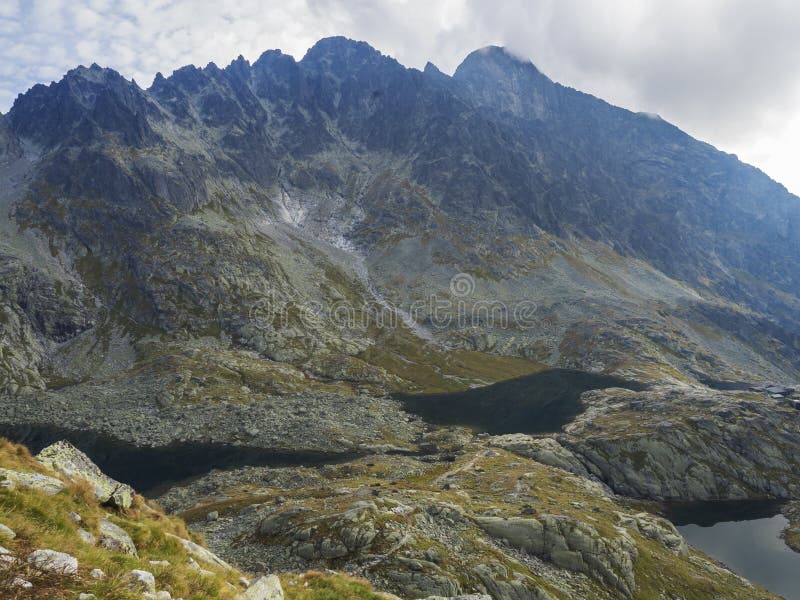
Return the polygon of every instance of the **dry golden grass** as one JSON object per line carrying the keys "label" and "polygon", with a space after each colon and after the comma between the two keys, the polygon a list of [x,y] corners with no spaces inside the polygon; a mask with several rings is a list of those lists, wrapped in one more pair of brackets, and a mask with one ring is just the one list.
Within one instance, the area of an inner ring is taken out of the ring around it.
{"label": "dry golden grass", "polygon": [[286,600],[385,600],[386,596],[376,592],[368,581],[339,573],[333,574],[311,571],[298,575],[286,575],[281,578]]}
{"label": "dry golden grass", "polygon": [[[167,532],[202,544],[198,537],[190,535],[183,521],[166,515],[137,494],[130,509],[117,511],[99,504],[91,484],[85,481],[68,482],[65,490],[53,496],[36,490],[21,488],[13,489],[0,488],[0,522],[9,527],[17,534],[14,540],[3,539],[2,544],[21,560],[8,569],[0,570],[0,598],[75,598],[79,592],[93,593],[99,599],[105,598],[124,600],[141,597],[127,590],[129,572],[135,568],[152,572],[156,577],[158,589],[166,589],[175,597],[198,599],[232,599],[236,592],[228,586],[228,581],[235,582],[240,574],[236,572],[216,572],[211,576],[202,574],[189,566],[189,556],[179,542],[169,537]],[[80,527],[98,536],[101,518],[108,518],[128,532],[137,547],[138,557],[116,553],[85,543],[77,532]],[[46,548],[69,554],[78,560],[79,570],[76,576],[42,573],[32,570],[24,560],[32,550]],[[24,447],[0,439],[0,467],[20,471],[37,472],[54,477],[58,476],[37,462]],[[108,576],[99,582],[89,577],[92,568],[101,568]],[[32,589],[16,587],[11,584],[17,576],[34,584]],[[156,567],[150,564],[151,560],[169,560],[170,567]],[[79,514],[82,520],[77,524],[71,514]],[[213,566],[203,565],[207,570],[216,571]]]}

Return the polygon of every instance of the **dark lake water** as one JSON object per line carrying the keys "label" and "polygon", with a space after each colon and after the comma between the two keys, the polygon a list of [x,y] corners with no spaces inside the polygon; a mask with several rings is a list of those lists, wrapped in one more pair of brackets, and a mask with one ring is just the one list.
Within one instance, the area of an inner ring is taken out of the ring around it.
{"label": "dark lake water", "polygon": [[673,522],[689,544],[720,561],[741,575],[774,593],[784,596],[788,600],[800,600],[800,554],[791,550],[779,536],[789,521],[780,513],[780,503],[769,501],[747,501],[743,502],[703,502],[668,505],[666,516]]}
{"label": "dark lake water", "polygon": [[0,424],[0,436],[25,445],[34,453],[59,440],[67,440],[84,452],[108,475],[122,482],[130,484],[137,491],[147,496],[154,496],[164,491],[172,484],[205,474],[215,469],[230,469],[245,466],[308,466],[341,462],[354,459],[361,454],[323,453],[298,453],[274,451],[262,448],[204,443],[176,443],[159,447],[140,446],[111,437],[91,432],[70,430],[56,427],[22,426],[9,426]]}
{"label": "dark lake water", "polygon": [[578,370],[562,369],[551,369],[545,371],[461,392],[417,395],[397,395],[407,411],[417,414],[428,422],[445,425],[460,425],[467,426],[496,435],[510,433],[540,433],[557,432],[583,411],[579,396],[585,391],[614,387],[641,390],[647,387],[642,384],[611,376],[593,374]]}

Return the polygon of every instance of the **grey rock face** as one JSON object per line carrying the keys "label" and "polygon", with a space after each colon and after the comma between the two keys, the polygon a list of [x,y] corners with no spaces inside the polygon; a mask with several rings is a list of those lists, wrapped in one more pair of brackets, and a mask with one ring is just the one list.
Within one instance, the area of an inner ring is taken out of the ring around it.
{"label": "grey rock face", "polygon": [[284,596],[283,590],[280,581],[276,575],[263,576],[257,579],[248,587],[242,596],[246,600],[283,600]]}
{"label": "grey rock face", "polygon": [[688,500],[709,499],[740,499],[752,496],[793,498],[800,494],[796,448],[800,441],[800,413],[778,401],[747,393],[711,391],[700,386],[658,386],[648,391],[607,390],[586,393],[582,398],[588,410],[568,426],[557,440],[577,457],[588,471],[621,494],[658,499]]}
{"label": "grey rock face", "polygon": [[76,558],[64,553],[48,549],[40,549],[32,552],[28,557],[28,563],[37,569],[44,571],[69,575],[77,575],[78,569],[78,562]]}
{"label": "grey rock face", "polygon": [[129,534],[119,526],[107,519],[101,519],[100,524],[100,532],[99,545],[104,548],[116,552],[133,555],[137,555],[137,550],[135,545]]}
{"label": "grey rock face", "polygon": [[178,541],[190,555],[209,564],[226,569],[231,570],[233,567],[209,550],[189,540],[167,533],[167,537]]}
{"label": "grey rock face", "polygon": [[631,517],[619,513],[621,525],[634,530],[645,536],[657,541],[666,547],[682,555],[689,555],[689,547],[685,540],[670,521],[647,513],[639,513]]}
{"label": "grey rock face", "polygon": [[602,538],[592,526],[569,518],[550,515],[542,515],[536,519],[518,518],[478,517],[476,522],[494,537],[506,540],[512,546],[523,550],[533,555],[545,558],[558,566],[585,573],[616,588],[629,597],[633,596],[636,588],[633,566],[638,554],[635,544],[627,535],[621,534],[615,541]]}
{"label": "grey rock face", "polygon": [[333,534],[312,540],[310,528],[303,525],[303,517],[309,517],[306,510],[301,507],[286,510],[270,516],[263,520],[259,527],[259,534],[266,536],[286,536],[293,540],[292,549],[299,556],[307,560],[322,559],[339,559],[349,556],[356,556],[369,550],[370,545],[377,535],[375,520],[379,513],[377,506],[369,502],[357,502],[348,510],[342,513],[326,516],[327,526]]}
{"label": "grey rock face", "polygon": [[54,495],[65,489],[66,484],[59,479],[37,473],[27,472],[20,472],[4,468],[0,468],[0,479],[7,481],[12,486],[18,486],[38,490],[49,495]]}
{"label": "grey rock face", "polygon": [[113,479],[104,474],[91,460],[88,456],[66,441],[60,441],[43,449],[36,457],[43,464],[71,479],[83,479],[92,484],[97,498],[101,503],[109,503],[120,508],[130,508],[133,498],[134,492],[132,488]]}
{"label": "grey rock face", "polygon": [[132,570],[129,574],[130,583],[129,584],[130,589],[139,591],[146,593],[155,594],[156,590],[156,584],[154,575],[148,571],[140,570]]}
{"label": "grey rock face", "polygon": [[537,438],[523,434],[508,434],[490,438],[490,445],[505,449],[533,459],[541,463],[560,468],[581,476],[589,476],[588,472],[580,460],[569,450],[563,446],[555,439],[551,437],[543,437]]}

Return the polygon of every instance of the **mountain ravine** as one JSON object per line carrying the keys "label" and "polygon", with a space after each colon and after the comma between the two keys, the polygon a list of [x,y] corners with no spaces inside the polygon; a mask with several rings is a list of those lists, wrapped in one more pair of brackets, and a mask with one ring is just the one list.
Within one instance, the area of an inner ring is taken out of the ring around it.
{"label": "mountain ravine", "polygon": [[766,175],[650,114],[633,113],[552,81],[532,64],[496,46],[474,51],[450,77],[429,63],[423,71],[407,68],[362,42],[332,37],[317,42],[301,60],[270,49],[252,64],[241,57],[224,68],[186,66],[166,77],[159,73],[147,90],[98,64],[70,70],[59,82],[31,87],[0,120],[0,433],[28,444],[54,432],[83,449],[109,474],[129,456],[165,456],[172,448],[199,463],[158,488],[162,505],[184,517],[222,559],[254,575],[279,572],[285,587],[311,569],[336,569],[371,581],[310,579],[314,584],[410,598],[475,594],[501,599],[771,597],[687,545],[669,522],[653,514],[657,502],[761,498],[800,501],[800,412],[794,386],[800,377],[800,200]]}

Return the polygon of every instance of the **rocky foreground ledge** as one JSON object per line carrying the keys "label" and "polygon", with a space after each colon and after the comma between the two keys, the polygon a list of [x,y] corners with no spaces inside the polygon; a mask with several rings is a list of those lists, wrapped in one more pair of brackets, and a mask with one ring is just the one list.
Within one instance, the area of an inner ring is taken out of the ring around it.
{"label": "rocky foreground ledge", "polygon": [[324,597],[378,600],[389,596],[377,593],[365,582],[339,574],[310,573],[292,575],[293,587],[300,581],[304,592],[299,595],[283,588],[286,581],[275,575],[246,575],[203,546],[200,540],[188,532],[180,520],[166,515],[127,486],[103,474],[87,456],[65,441],[44,449],[35,459],[23,448],[0,439],[0,597],[11,598],[150,600],[168,600],[175,598],[239,600],[314,600],[320,594]]}
{"label": "rocky foreground ledge", "polygon": [[[105,475],[85,454],[67,442],[57,442],[33,458],[24,447],[0,439],[0,597],[7,598],[150,600],[195,599],[254,600],[400,600],[396,595],[377,591],[367,582],[340,572],[295,572],[250,576],[231,565],[201,544],[202,540],[189,533],[180,519],[166,516],[159,508],[135,493],[133,489]],[[493,600],[486,594],[467,594],[452,600]],[[425,600],[450,600],[439,595]]]}
{"label": "rocky foreground ledge", "polygon": [[239,470],[220,480],[213,474],[187,485],[191,492],[171,491],[161,499],[180,513],[220,556],[249,570],[288,572],[329,569],[342,570],[368,579],[376,587],[408,599],[479,594],[497,600],[584,598],[774,598],[688,545],[669,522],[643,510],[642,505],[614,496],[600,483],[487,444],[492,440],[467,441],[453,461],[445,451],[441,460],[425,457],[370,456],[346,463],[306,469],[294,479],[284,470],[265,468]]}

